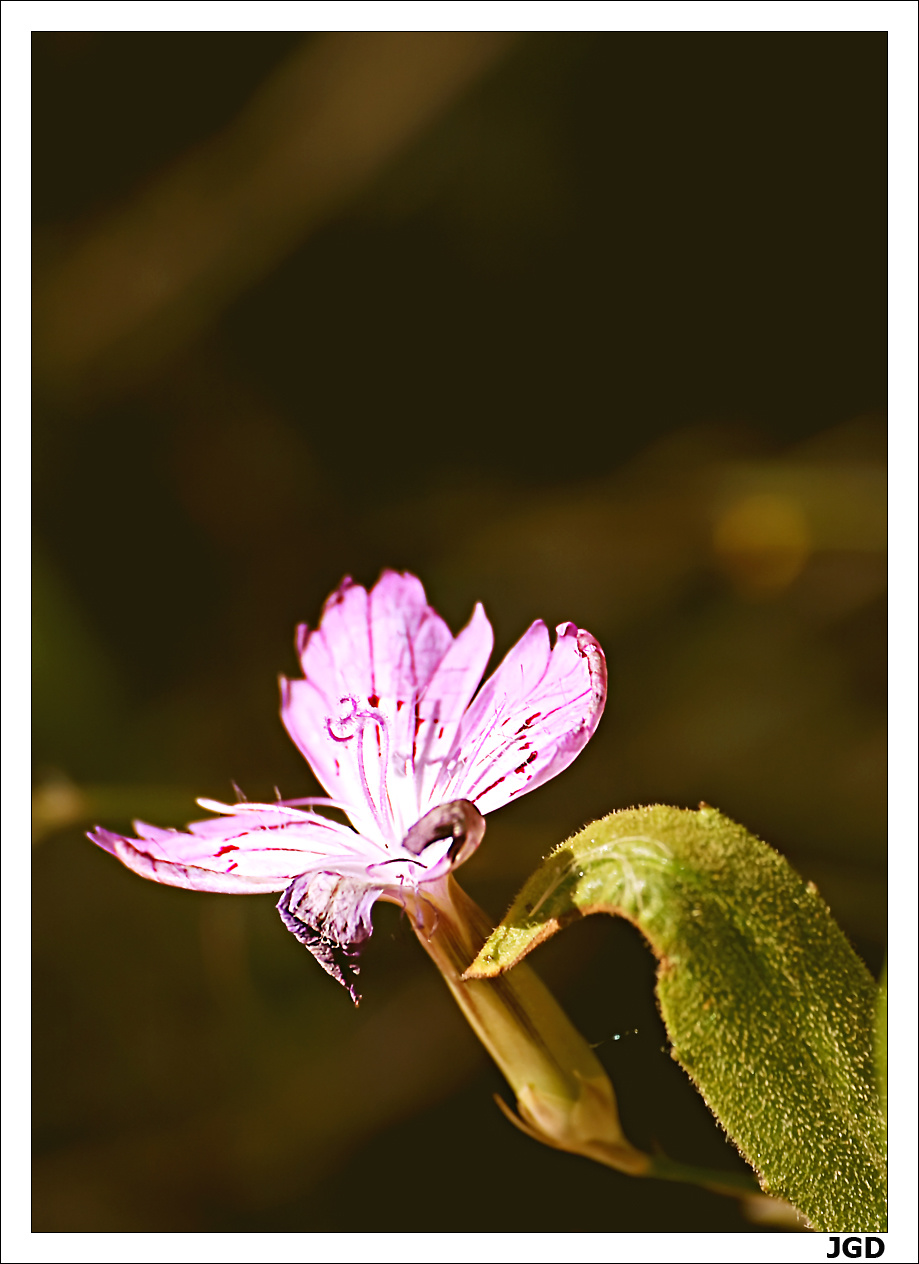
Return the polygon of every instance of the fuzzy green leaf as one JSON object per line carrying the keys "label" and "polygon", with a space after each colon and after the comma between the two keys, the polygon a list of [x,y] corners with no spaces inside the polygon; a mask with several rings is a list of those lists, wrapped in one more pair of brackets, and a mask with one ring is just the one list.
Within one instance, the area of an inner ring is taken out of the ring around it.
{"label": "fuzzy green leaf", "polygon": [[876,1011],[874,1043],[875,1071],[885,1130],[884,1134],[886,1139],[887,1102],[888,1024],[887,974],[886,961],[879,984]]}
{"label": "fuzzy green leaf", "polygon": [[806,884],[778,853],[712,808],[691,811],[655,806],[615,813],[591,825],[555,850],[528,882],[499,927],[491,935],[465,977],[488,977],[503,972],[574,917],[600,912],[623,916],[640,927],[658,959],[657,997],[676,1057],[759,1177],[763,1189],[794,1204],[821,1232],[881,1232],[886,1226],[885,1131],[875,1069],[874,1038],[878,989],[812,884]]}

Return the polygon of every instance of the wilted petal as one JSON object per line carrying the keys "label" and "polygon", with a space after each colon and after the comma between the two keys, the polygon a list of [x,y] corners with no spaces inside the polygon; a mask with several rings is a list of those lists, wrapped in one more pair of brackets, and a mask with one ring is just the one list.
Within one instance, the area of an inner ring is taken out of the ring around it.
{"label": "wilted petal", "polygon": [[88,836],[141,876],[169,885],[198,890],[231,893],[282,891],[295,876],[334,857],[342,865],[361,859],[361,850],[368,847],[352,829],[313,814],[267,804],[212,805],[228,815],[191,824],[188,833],[135,822],[136,838],[121,836],[99,827]]}
{"label": "wilted petal", "polygon": [[338,873],[324,871],[300,876],[288,886],[277,906],[284,924],[313,955],[326,972],[347,988],[355,1004],[359,1001],[359,994],[345,974],[357,975],[356,961],[361,944],[372,934],[371,908],[382,891],[355,878],[345,877]]}
{"label": "wilted petal", "polygon": [[437,877],[442,876],[444,860],[452,867],[462,864],[477,848],[485,833],[485,821],[480,812],[467,800],[458,800],[432,809],[409,830],[402,844],[404,851],[427,860],[432,859],[435,853],[429,850],[435,842],[446,842],[447,846],[440,856],[441,866],[437,866]]}
{"label": "wilted petal", "polygon": [[432,800],[468,799],[484,814],[545,782],[567,767],[591,737],[602,713],[606,695],[606,668],[603,653],[593,636],[570,623],[559,625],[555,647],[551,649],[546,625],[539,620],[531,626],[484,685],[462,719],[452,751],[435,784]]}

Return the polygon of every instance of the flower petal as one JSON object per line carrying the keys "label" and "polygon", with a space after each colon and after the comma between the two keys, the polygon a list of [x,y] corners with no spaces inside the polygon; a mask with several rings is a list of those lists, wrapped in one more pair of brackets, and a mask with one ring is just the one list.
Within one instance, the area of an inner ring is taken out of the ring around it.
{"label": "flower petal", "polygon": [[413,766],[418,798],[417,805],[419,812],[434,805],[434,791],[444,761],[451,752],[463,716],[481,680],[493,648],[494,639],[491,625],[481,604],[477,604],[470,620],[453,641],[424,690],[416,705],[413,739]]}
{"label": "flower petal", "polygon": [[602,713],[606,696],[606,667],[602,649],[590,634],[570,623],[558,625],[556,645],[551,650],[546,625],[540,620],[532,625],[483,686],[462,719],[453,748],[433,788],[432,801],[468,799],[484,814],[554,777],[571,763],[592,735]]}
{"label": "flower petal", "polygon": [[283,923],[312,954],[325,971],[345,987],[356,1005],[360,998],[354,984],[348,981],[345,971],[355,975],[359,972],[355,963],[361,946],[372,932],[371,908],[382,891],[355,878],[344,877],[338,873],[321,871],[300,876],[287,887],[277,905]]}
{"label": "flower petal", "polygon": [[354,828],[386,845],[398,843],[426,805],[415,769],[419,719],[424,722],[443,712],[445,724],[454,728],[480,677],[489,656],[483,650],[491,631],[480,608],[466,630],[455,641],[446,624],[427,603],[423,587],[415,577],[386,570],[370,592],[346,579],[325,605],[318,630],[299,629],[298,644],[305,680],[282,680],[282,717],[290,734],[329,795],[346,803]]}
{"label": "flower petal", "polygon": [[379,849],[345,826],[311,813],[271,805],[250,804],[212,805],[228,815],[191,824],[188,833],[135,822],[136,838],[130,838],[99,828],[87,836],[141,876],[165,884],[197,890],[236,893],[283,890],[295,876],[334,860],[339,865],[359,868],[380,859]]}

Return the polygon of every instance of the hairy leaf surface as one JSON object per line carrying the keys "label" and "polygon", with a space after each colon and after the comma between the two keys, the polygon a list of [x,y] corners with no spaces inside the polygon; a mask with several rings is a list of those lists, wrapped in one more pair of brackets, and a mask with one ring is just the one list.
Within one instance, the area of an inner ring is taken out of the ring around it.
{"label": "hairy leaf surface", "polygon": [[778,853],[712,808],[690,811],[655,806],[615,813],[589,826],[555,850],[531,878],[466,975],[484,978],[505,971],[571,919],[600,911],[624,917],[640,927],[658,959],[657,997],[674,1053],[732,1139],[757,1172],[764,1190],[799,1207],[818,1231],[876,1232],[886,1227],[885,1133],[875,1069],[874,1038],[878,988],[852,949],[813,884],[806,884]]}

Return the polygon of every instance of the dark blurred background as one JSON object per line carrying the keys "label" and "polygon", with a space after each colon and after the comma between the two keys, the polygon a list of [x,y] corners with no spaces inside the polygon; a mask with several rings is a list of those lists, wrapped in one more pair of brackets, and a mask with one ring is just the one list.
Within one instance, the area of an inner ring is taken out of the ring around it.
{"label": "dark blurred background", "polygon": [[[455,631],[481,598],[496,627],[496,662],[533,618],[576,621],[599,637],[611,665],[610,701],[596,738],[566,775],[496,815],[462,882],[496,920],[543,853],[591,818],[630,804],[711,802],[779,848],[818,886],[873,971],[884,955],[885,445],[885,34],[378,34],[69,32],[34,36],[35,386],[35,1230],[738,1230],[759,1228],[735,1202],[690,1187],[637,1181],[538,1146],[509,1127],[490,1098],[502,1085],[394,906],[377,908],[359,1011],[282,927],[270,897],[214,897],[146,884],[83,839],[88,824],[126,827],[133,816],[176,826],[201,815],[194,796],[305,796],[315,783],[278,721],[277,673],[296,673],[291,637],[346,572],[370,584],[384,565],[415,571]],[[610,1070],[631,1139],[680,1160],[729,1169],[742,1165],[669,1053],[653,998],[654,962],[631,926],[593,917],[542,948],[534,959]]]}

